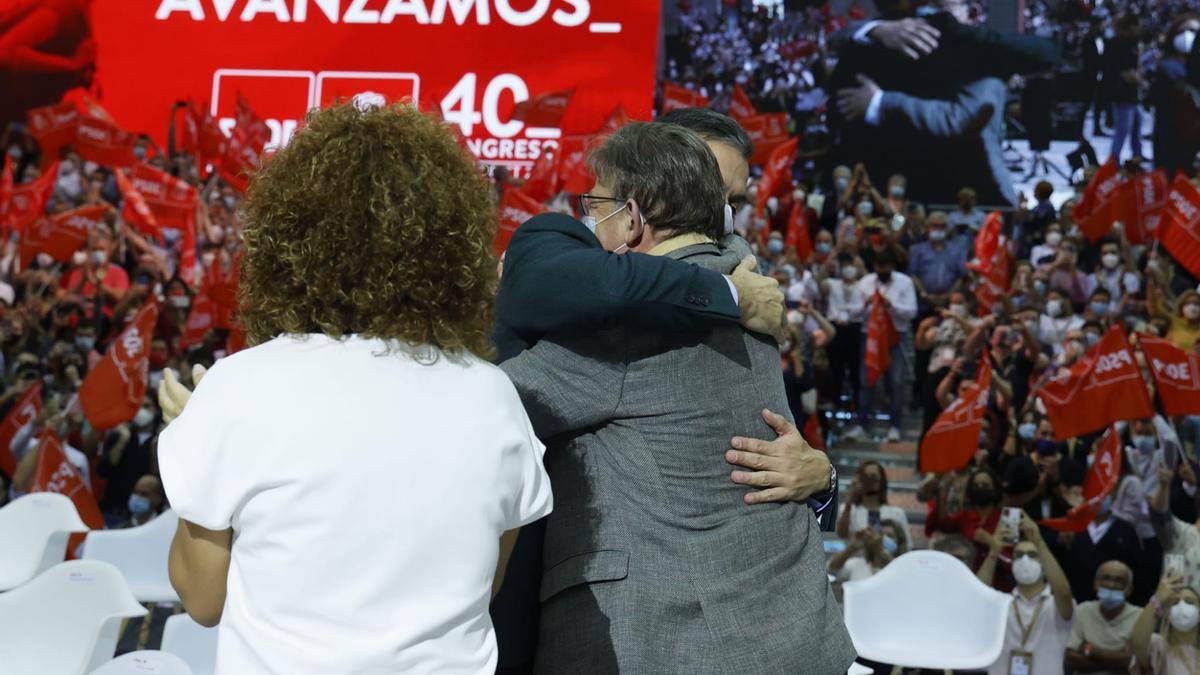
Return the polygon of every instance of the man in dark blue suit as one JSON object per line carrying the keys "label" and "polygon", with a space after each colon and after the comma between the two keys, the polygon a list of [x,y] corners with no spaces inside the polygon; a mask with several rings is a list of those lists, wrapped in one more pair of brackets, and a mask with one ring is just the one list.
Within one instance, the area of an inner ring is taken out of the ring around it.
{"label": "man in dark blue suit", "polygon": [[[507,250],[497,307],[496,341],[502,361],[516,355],[554,329],[594,330],[623,321],[671,332],[737,321],[753,332],[776,335],[783,325],[783,299],[774,280],[754,274],[752,258],[728,276],[660,256],[608,253],[585,224],[562,214],[547,214],[530,219],[515,232]],[[770,501],[807,501],[830,528],[836,512],[836,474],[825,455],[810,448],[792,425],[775,416],[772,425],[779,437],[769,442],[753,439],[737,439],[727,461],[754,471],[739,472],[739,482],[760,489],[747,495],[747,504]],[[500,673],[530,672],[538,630],[538,596],[541,574],[544,521],[523,528],[508,566],[504,583],[491,608],[500,650]],[[666,117],[662,121],[690,128],[708,143],[717,158],[730,202],[745,201],[751,142],[745,131],[728,117],[708,110],[690,109]],[[745,247],[745,241],[728,237],[722,244]]]}

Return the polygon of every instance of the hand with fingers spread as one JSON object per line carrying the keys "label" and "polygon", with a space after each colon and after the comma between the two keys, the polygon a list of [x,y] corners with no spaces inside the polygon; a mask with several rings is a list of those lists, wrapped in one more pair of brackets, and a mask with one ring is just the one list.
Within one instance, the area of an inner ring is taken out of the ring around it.
{"label": "hand with fingers spread", "polygon": [[732,439],[732,449],[726,452],[726,460],[730,463],[753,471],[734,470],[730,476],[734,482],[760,489],[746,494],[744,499],[747,504],[790,501],[804,501],[814,495],[829,491],[832,472],[832,466],[825,454],[815,449],[805,441],[796,428],[783,417],[765,409],[762,414],[764,420],[779,437],[772,441],[738,437]]}
{"label": "hand with fingers spread", "polygon": [[910,18],[901,20],[880,22],[868,35],[873,41],[886,48],[904,53],[909,59],[916,60],[930,54],[938,48],[941,32],[922,19]]}

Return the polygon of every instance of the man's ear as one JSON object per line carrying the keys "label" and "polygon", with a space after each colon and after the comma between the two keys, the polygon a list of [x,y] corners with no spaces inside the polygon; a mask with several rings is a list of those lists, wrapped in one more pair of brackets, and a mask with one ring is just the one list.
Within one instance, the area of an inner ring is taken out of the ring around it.
{"label": "man's ear", "polygon": [[647,226],[639,206],[636,201],[629,200],[630,220],[630,224],[625,243],[631,248],[637,245],[646,234]]}

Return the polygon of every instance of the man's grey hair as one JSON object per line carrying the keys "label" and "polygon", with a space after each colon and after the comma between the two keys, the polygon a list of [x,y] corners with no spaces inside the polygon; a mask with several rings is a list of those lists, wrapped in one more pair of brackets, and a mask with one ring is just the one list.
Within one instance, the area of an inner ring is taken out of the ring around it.
{"label": "man's grey hair", "polygon": [[724,143],[739,152],[748,161],[753,154],[753,143],[749,135],[741,125],[729,116],[707,108],[682,108],[673,110],[656,119],[656,122],[679,125],[690,130],[706,141]]}
{"label": "man's grey hair", "polygon": [[670,236],[692,232],[700,233],[718,240],[722,236],[724,223],[725,187],[716,158],[702,139],[691,131],[675,125],[656,123],[634,123],[620,129],[593,153],[589,161],[600,182],[610,186],[615,197],[636,201],[648,226],[657,231],[666,230]]}

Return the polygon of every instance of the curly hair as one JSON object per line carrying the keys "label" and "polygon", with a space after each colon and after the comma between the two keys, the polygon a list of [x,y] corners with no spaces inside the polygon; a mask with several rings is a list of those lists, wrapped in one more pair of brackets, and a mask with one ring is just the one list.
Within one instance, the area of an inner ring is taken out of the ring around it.
{"label": "curly hair", "polygon": [[408,105],[361,110],[345,103],[308,114],[305,128],[263,166],[251,182],[244,213],[244,254],[239,292],[240,316],[249,344],[258,344],[284,334],[320,333],[341,339],[353,334],[387,341],[391,349],[429,344],[452,356],[467,352],[490,359],[498,263],[490,250],[496,227],[496,211],[479,167],[441,124]]}

